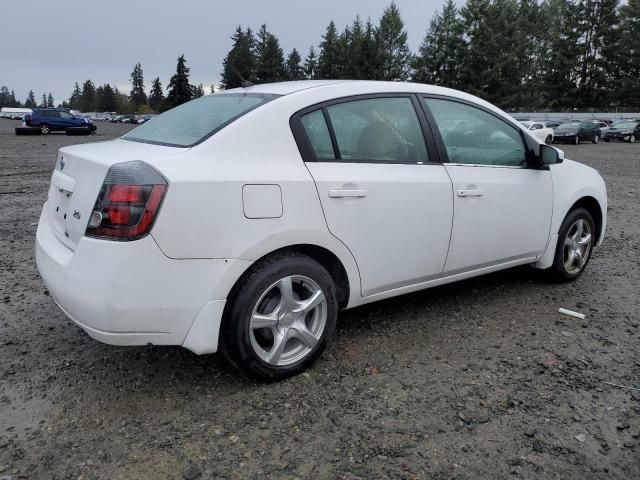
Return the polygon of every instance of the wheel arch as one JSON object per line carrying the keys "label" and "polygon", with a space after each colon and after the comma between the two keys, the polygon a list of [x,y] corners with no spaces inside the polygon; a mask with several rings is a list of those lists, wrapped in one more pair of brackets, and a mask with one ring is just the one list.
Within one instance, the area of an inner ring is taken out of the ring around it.
{"label": "wheel arch", "polygon": [[275,255],[289,252],[303,254],[313,259],[322,265],[330,274],[335,284],[338,297],[338,303],[341,310],[347,307],[352,292],[351,281],[347,269],[341,259],[333,252],[325,247],[310,243],[300,243],[288,245],[272,250],[256,259],[236,280],[229,292],[228,298],[233,296],[239,287],[243,283],[243,279],[254,266]]}
{"label": "wheel arch", "polygon": [[572,211],[578,208],[583,208],[589,212],[595,222],[596,235],[595,235],[599,242],[603,233],[603,220],[604,216],[602,207],[596,198],[587,194],[575,201],[567,211],[563,218],[564,218]]}

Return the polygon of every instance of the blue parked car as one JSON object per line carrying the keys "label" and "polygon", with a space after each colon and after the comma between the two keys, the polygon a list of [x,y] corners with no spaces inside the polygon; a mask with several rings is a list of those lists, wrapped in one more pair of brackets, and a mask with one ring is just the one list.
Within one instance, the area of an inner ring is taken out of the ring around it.
{"label": "blue parked car", "polygon": [[39,128],[41,133],[46,135],[54,131],[64,131],[69,132],[69,129],[86,128],[91,132],[95,131],[97,127],[91,120],[83,117],[76,116],[62,109],[48,108],[37,108],[29,115],[25,115],[24,122],[27,127],[35,128]]}

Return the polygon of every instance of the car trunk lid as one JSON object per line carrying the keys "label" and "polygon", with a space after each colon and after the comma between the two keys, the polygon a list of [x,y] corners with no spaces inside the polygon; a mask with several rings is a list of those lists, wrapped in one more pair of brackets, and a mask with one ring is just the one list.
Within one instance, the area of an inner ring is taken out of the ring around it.
{"label": "car trunk lid", "polygon": [[47,207],[48,219],[57,238],[70,249],[75,251],[77,244],[84,235],[97,198],[110,166],[123,162],[136,160],[147,161],[151,164],[153,159],[182,153],[188,149],[161,146],[123,140],[115,140],[98,144],[77,145],[63,148],[59,150],[48,194]]}

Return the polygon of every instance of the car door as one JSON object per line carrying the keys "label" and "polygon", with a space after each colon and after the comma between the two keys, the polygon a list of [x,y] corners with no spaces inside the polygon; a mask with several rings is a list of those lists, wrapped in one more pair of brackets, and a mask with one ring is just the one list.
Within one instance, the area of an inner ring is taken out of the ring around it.
{"label": "car door", "polygon": [[433,142],[425,143],[425,122],[417,98],[412,95],[376,95],[343,99],[308,109],[297,115],[296,138],[307,167],[314,180],[330,232],[347,246],[355,258],[361,277],[361,294],[365,296],[422,282],[439,275],[443,271],[450,239],[453,208],[452,184],[443,165],[438,162]]}
{"label": "car door", "polygon": [[70,113],[63,111],[58,112],[58,113],[60,117],[60,123],[62,127],[66,129],[67,128],[77,126],[76,123],[76,117]]}
{"label": "car door", "polygon": [[552,184],[549,170],[529,168],[527,164],[528,147],[519,129],[496,114],[476,105],[444,97],[423,97],[426,112],[448,161],[445,167],[453,183],[454,193],[454,222],[445,272],[452,273],[504,264],[516,264],[531,261],[545,250],[549,236],[552,211]]}
{"label": "car door", "polygon": [[64,120],[60,116],[60,111],[50,110],[46,112],[47,120],[50,124],[52,130],[65,130],[65,125]]}

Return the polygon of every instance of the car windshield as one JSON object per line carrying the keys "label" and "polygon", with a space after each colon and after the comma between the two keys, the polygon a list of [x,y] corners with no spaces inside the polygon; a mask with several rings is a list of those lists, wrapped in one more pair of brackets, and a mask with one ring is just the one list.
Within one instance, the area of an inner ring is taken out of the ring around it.
{"label": "car windshield", "polygon": [[527,128],[530,128],[532,126],[532,122],[526,121],[521,121],[520,123]]}
{"label": "car windshield", "polygon": [[579,127],[580,123],[578,122],[567,122],[561,124],[556,128],[561,129],[574,129]]}
{"label": "car windshield", "polygon": [[122,137],[126,140],[170,146],[185,147],[190,147],[201,142],[243,115],[277,97],[277,95],[265,94],[229,94],[222,93],[206,96],[193,100],[152,118]]}
{"label": "car windshield", "polygon": [[635,122],[621,122],[615,124],[614,127],[618,129],[633,129],[636,127],[637,123]]}

